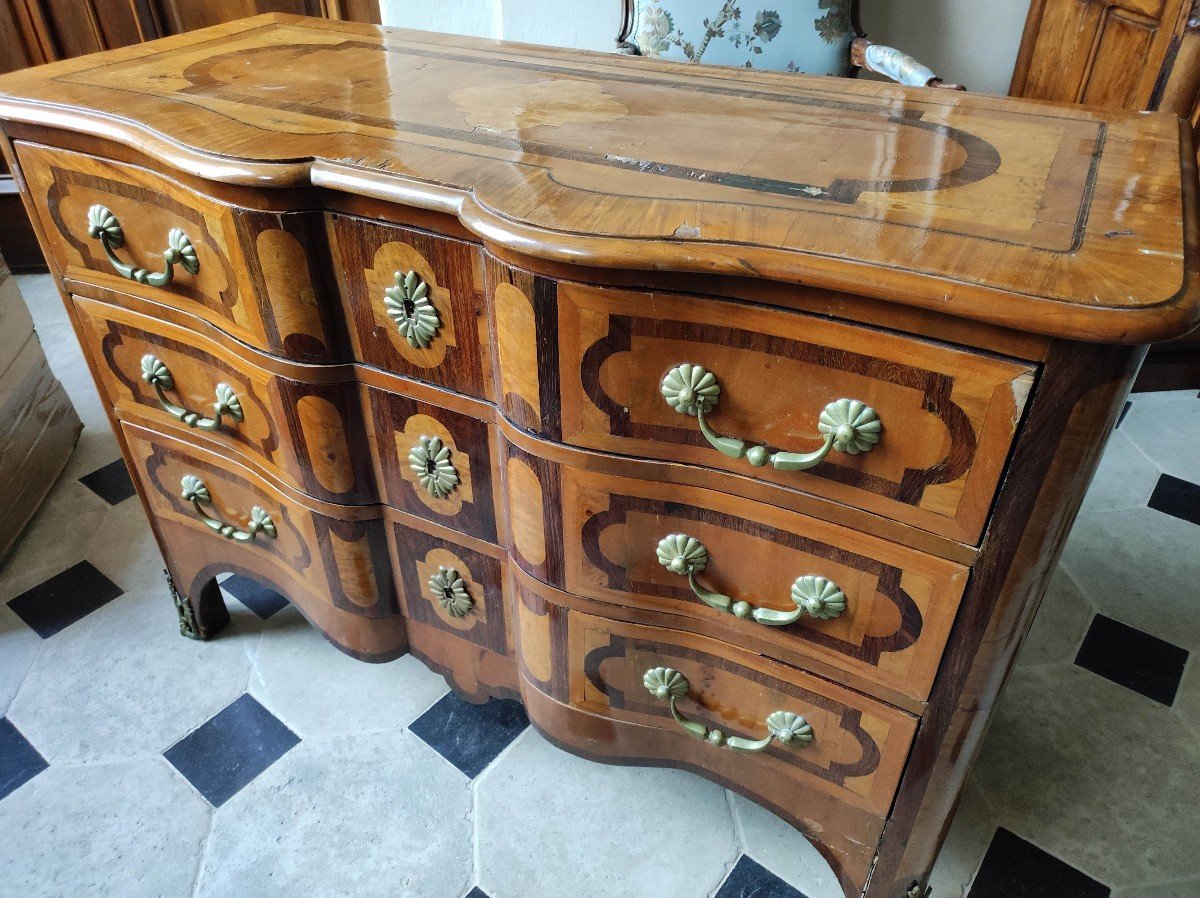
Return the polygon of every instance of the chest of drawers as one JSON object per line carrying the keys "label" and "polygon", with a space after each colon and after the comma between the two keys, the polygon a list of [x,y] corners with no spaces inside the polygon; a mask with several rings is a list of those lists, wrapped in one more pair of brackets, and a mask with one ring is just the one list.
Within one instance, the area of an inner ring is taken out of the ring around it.
{"label": "chest of drawers", "polygon": [[184,635],[208,639],[228,619],[215,577],[233,570],[279,589],[341,650],[369,662],[413,652],[470,698],[517,697],[548,739],[595,760],[685,767],[762,802],[812,839],[851,896],[920,895],[990,713],[1148,342],[1186,332],[1197,320],[1194,172],[1189,139],[1170,116],[1124,116],[874,84],[711,69],[268,15],[0,78],[4,152],[21,186],[164,556]]}

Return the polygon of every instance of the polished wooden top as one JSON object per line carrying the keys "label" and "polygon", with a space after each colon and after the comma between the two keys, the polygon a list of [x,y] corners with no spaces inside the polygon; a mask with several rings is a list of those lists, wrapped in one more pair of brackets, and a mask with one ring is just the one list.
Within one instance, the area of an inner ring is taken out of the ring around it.
{"label": "polished wooden top", "polygon": [[0,113],[5,119],[60,127],[129,144],[191,175],[256,186],[312,184],[452,213],[481,238],[526,256],[593,266],[731,273],[839,289],[1056,336],[1134,342],[1182,334],[1197,321],[1194,173],[1190,140],[1170,115],[1128,115],[868,82],[711,68],[270,14],[150,43],[0,77]]}

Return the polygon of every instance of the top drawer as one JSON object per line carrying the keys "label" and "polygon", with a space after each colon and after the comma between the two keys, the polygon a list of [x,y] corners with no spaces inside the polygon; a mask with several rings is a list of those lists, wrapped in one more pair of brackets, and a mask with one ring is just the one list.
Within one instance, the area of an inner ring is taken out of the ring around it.
{"label": "top drawer", "polygon": [[788,490],[815,494],[966,543],[978,542],[1036,371],[1031,363],[806,314],[708,298],[601,288],[528,277],[509,269],[492,288],[504,412],[522,427],[580,447],[714,468],[712,488],[744,494],[735,473],[781,487],[772,503],[788,507]]}
{"label": "top drawer", "polygon": [[323,216],[316,212],[277,213],[244,209],[226,204],[141,167],[35,144],[19,143],[17,154],[46,238],[46,248],[65,277],[132,294],[193,314],[255,348],[300,362],[342,361],[343,329],[330,315],[331,305],[309,260],[318,259],[324,242]]}

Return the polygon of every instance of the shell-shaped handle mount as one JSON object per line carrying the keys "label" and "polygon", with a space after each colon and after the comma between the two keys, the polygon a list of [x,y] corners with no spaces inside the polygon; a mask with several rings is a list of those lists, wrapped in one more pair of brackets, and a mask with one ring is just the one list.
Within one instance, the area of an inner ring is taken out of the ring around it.
{"label": "shell-shaped handle mount", "polygon": [[186,425],[204,431],[217,431],[225,418],[238,422],[244,421],[244,411],[239,397],[228,383],[216,384],[212,417],[207,417],[187,409],[170,401],[164,392],[175,389],[175,379],[169,368],[158,358],[151,353],[141,358],[142,379],[155,388],[160,406],[170,415]]}
{"label": "shell-shaped handle mount", "polygon": [[420,485],[431,496],[436,499],[445,499],[456,489],[460,482],[460,476],[452,461],[452,451],[440,438],[422,435],[410,451],[408,457],[410,469],[414,472]]}
{"label": "shell-shaped handle mount", "polygon": [[750,619],[769,626],[785,626],[796,622],[806,615],[819,620],[829,620],[837,617],[847,609],[847,599],[843,591],[833,582],[825,577],[809,574],[798,576],[791,586],[791,600],[796,606],[794,610],[782,611],[759,607],[742,600],[735,601],[728,596],[706,588],[696,577],[705,570],[710,560],[707,548],[696,538],[682,533],[668,534],[659,541],[656,552],[659,563],[672,573],[687,577],[693,593],[706,605],[741,619]]}
{"label": "shell-shaped handle mount", "polygon": [[821,447],[809,453],[774,451],[764,445],[754,445],[740,439],[719,434],[713,430],[705,417],[717,407],[721,393],[719,381],[713,373],[702,366],[685,362],[669,369],[661,382],[660,390],[666,403],[678,413],[696,417],[700,429],[710,445],[731,458],[745,459],[755,468],[768,464],[780,471],[798,471],[810,469],[824,461],[832,450],[852,455],[871,451],[881,438],[882,425],[876,411],[859,400],[842,398],[828,403],[819,414],[816,429],[822,441]]}
{"label": "shell-shaped handle mount", "polygon": [[212,504],[212,497],[208,487],[201,478],[193,474],[185,474],[181,480],[181,496],[184,501],[191,503],[196,514],[208,527],[225,538],[241,542],[253,541],[260,533],[271,539],[277,538],[277,528],[269,514],[262,508],[256,505],[251,508],[248,524],[242,529],[209,516],[204,507]]}
{"label": "shell-shaped handle mount", "polygon": [[440,317],[429,296],[429,285],[413,270],[403,273],[399,271],[394,272],[394,285],[384,290],[384,304],[387,314],[395,324],[399,332],[413,348],[423,349],[428,347],[440,329],[441,323]]}
{"label": "shell-shaped handle mount", "polygon": [[428,581],[431,595],[451,617],[462,618],[468,614],[474,605],[468,586],[456,569],[440,565],[438,570]]}
{"label": "shell-shaped handle mount", "polygon": [[679,711],[676,705],[677,700],[686,696],[690,688],[690,683],[682,673],[669,667],[657,667],[646,670],[643,679],[643,685],[656,699],[668,702],[673,718],[687,733],[712,745],[743,753],[754,753],[763,751],[774,741],[787,745],[802,748],[812,743],[815,737],[812,727],[802,716],[788,711],[777,710],[768,715],[765,722],[768,733],[766,737],[757,740],[728,736],[720,729],[711,729],[701,723],[687,719]]}
{"label": "shell-shaped handle mount", "polygon": [[164,287],[172,282],[176,264],[192,275],[199,273],[200,264],[194,245],[186,233],[180,228],[170,228],[167,237],[167,247],[162,251],[164,269],[158,273],[124,262],[113,251],[122,247],[125,241],[123,229],[115,215],[105,206],[97,204],[90,206],[88,214],[88,237],[99,241],[111,265],[119,275],[135,282],[155,287]]}

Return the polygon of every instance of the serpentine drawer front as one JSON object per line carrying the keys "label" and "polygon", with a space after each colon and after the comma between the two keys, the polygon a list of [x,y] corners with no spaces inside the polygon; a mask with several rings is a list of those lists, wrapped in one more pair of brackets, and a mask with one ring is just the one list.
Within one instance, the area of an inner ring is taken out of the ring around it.
{"label": "serpentine drawer front", "polygon": [[[496,323],[505,387],[502,403],[515,421],[573,445],[716,468],[797,491],[814,493],[966,542],[978,541],[1034,378],[1034,366],[1011,359],[795,313],[692,296],[604,289],[559,281],[555,294],[538,296],[547,310],[516,311],[529,300],[508,284],[496,290]],[[535,392],[521,374],[536,351],[538,368],[558,374],[560,393]],[[713,475],[724,490],[737,491],[726,475]],[[508,378],[509,357],[521,371]],[[528,418],[527,407],[543,411]]]}
{"label": "serpentine drawer front", "polygon": [[[339,348],[339,327],[326,311],[330,305],[312,267],[323,241],[321,217],[309,213],[277,214],[232,206],[147,168],[34,144],[22,144],[17,149],[51,258],[66,278],[123,291],[175,308],[217,326],[247,344],[307,363],[329,361],[345,355]],[[129,277],[109,256],[153,274],[166,271],[163,256],[173,231],[186,236],[194,262],[190,268],[177,264],[164,284]],[[108,210],[107,227],[98,229],[94,209]]]}
{"label": "serpentine drawer front", "polygon": [[[816,519],[702,488],[663,484],[646,479],[608,475],[541,460],[509,445],[505,469],[511,489],[518,485],[509,502],[513,561],[531,575],[573,594],[619,605],[661,611],[683,626],[839,680],[897,703],[916,708],[927,697],[968,577],[966,567]],[[545,545],[549,534],[557,543]]]}
{"label": "serpentine drawer front", "polygon": [[211,639],[228,619],[216,577],[233,570],[280,591],[342,652],[379,663],[410,651],[470,699],[517,698],[546,737],[586,758],[689,769],[762,803],[810,838],[849,898],[920,898],[982,734],[1148,343],[1184,334],[1199,321],[1192,137],[1169,115],[1122,116],[990,97],[702,67],[270,15],[0,77],[0,146],[27,203],[161,550],[183,634]]}

